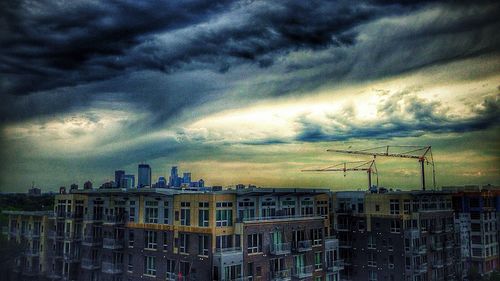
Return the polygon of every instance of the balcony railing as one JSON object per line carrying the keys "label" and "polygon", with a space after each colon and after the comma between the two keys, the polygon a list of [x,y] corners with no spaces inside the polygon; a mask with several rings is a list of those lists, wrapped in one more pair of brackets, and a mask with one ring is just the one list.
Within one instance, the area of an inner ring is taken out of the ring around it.
{"label": "balcony railing", "polygon": [[68,253],[64,253],[63,257],[66,262],[78,262],[79,260],[79,256],[75,253],[70,252]]}
{"label": "balcony railing", "polygon": [[101,267],[101,265],[99,261],[87,258],[82,258],[81,262],[81,266],[82,268],[91,270],[96,269]]}
{"label": "balcony railing", "polygon": [[295,243],[294,250],[298,252],[303,252],[312,250],[312,241],[310,240],[305,240],[303,241],[299,241]]}
{"label": "balcony railing", "polygon": [[94,222],[101,222],[103,219],[103,215],[101,214],[88,214],[84,215],[84,217],[85,221]]}
{"label": "balcony railing", "polygon": [[291,280],[291,270],[289,269],[283,269],[285,270],[275,271],[271,271],[270,274],[270,280],[273,281],[278,281]]}
{"label": "balcony railing", "polygon": [[344,260],[335,260],[327,266],[328,271],[332,272],[336,272],[344,269]]}
{"label": "balcony railing", "polygon": [[441,242],[436,242],[434,243],[433,243],[431,247],[432,249],[437,251],[442,250],[443,250],[443,243]]}
{"label": "balcony railing", "polygon": [[119,224],[124,224],[125,222],[125,215],[106,215],[105,217],[104,224],[114,224],[112,225]]}
{"label": "balcony railing", "polygon": [[110,249],[122,249],[124,244],[124,243],[123,239],[105,238],[103,238],[103,248]]}
{"label": "balcony railing", "polygon": [[36,257],[34,256],[39,256],[40,253],[38,249],[29,249],[27,250],[23,253],[27,256]]}
{"label": "balcony railing", "polygon": [[307,220],[324,219],[324,217],[322,216],[310,215],[280,215],[278,216],[263,216],[255,217],[241,218],[237,218],[236,222],[247,222],[264,221],[285,220],[292,220],[290,221],[296,220],[300,221],[301,220]]}
{"label": "balcony railing", "polygon": [[110,274],[118,274],[122,273],[123,269],[123,264],[118,264],[110,262],[102,262],[102,272]]}
{"label": "balcony railing", "polygon": [[32,239],[41,237],[40,236],[40,231],[38,230],[36,231],[32,230],[25,233],[25,235],[26,237]]}
{"label": "balcony railing", "polygon": [[102,237],[96,237],[92,235],[85,235],[82,241],[82,245],[89,246],[97,246],[102,244]]}
{"label": "balcony railing", "polygon": [[444,264],[442,260],[435,260],[432,264],[433,268],[440,268],[444,267]]}
{"label": "balcony railing", "polygon": [[413,249],[414,254],[425,254],[427,252],[427,248],[426,245],[422,245],[418,246],[415,246]]}
{"label": "balcony railing", "polygon": [[300,278],[304,278],[311,277],[313,274],[313,266],[311,265],[308,266],[296,267],[293,269],[293,276],[300,279]]}
{"label": "balcony railing", "polygon": [[291,244],[289,243],[274,243],[270,245],[270,250],[271,254],[275,255],[279,255],[290,254],[291,252]]}
{"label": "balcony railing", "polygon": [[39,274],[40,273],[38,267],[27,267],[23,268],[21,272],[22,272],[23,275],[30,276],[35,276]]}
{"label": "balcony railing", "polygon": [[424,264],[415,265],[415,271],[418,275],[418,273],[422,273],[427,272],[427,263],[422,263]]}

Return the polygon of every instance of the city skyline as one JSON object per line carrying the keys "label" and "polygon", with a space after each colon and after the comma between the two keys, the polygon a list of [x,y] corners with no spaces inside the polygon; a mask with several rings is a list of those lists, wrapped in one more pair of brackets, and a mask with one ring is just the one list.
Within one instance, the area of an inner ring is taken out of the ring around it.
{"label": "city skyline", "polygon": [[[114,170],[137,171],[138,162],[153,166],[152,179],[168,175],[170,166],[180,166],[202,178],[208,186],[243,184],[288,187],[325,187],[337,190],[366,188],[366,174],[359,173],[304,173],[303,169],[324,167],[346,161],[367,160],[371,157],[356,157],[326,152],[327,148],[360,149],[385,145],[433,145],[437,185],[500,184],[500,113],[500,34],[499,4],[492,1],[465,3],[414,1],[307,1],[256,1],[124,2],[118,3],[76,1],[71,4],[49,0],[41,2],[15,1],[0,4],[0,95],[3,101],[0,106],[0,192],[23,192],[35,182],[44,191],[57,191],[58,187],[91,180],[95,187],[114,178]],[[417,190],[420,186],[418,161],[377,158],[380,186]]]}

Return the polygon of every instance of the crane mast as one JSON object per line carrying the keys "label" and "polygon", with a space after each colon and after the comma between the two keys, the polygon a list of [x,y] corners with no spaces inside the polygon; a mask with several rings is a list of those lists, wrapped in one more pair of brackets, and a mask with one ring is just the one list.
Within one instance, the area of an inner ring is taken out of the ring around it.
{"label": "crane mast", "polygon": [[[433,183],[434,189],[436,185],[435,182],[435,167],[433,158],[432,153],[431,146],[411,146],[395,145],[393,146],[383,146],[359,150],[352,150],[330,149],[326,150],[329,152],[333,152],[349,154],[360,155],[369,155],[375,158],[378,156],[387,157],[403,158],[418,159],[420,164],[421,174],[421,180],[422,190],[426,190],[425,169],[425,165],[423,164],[428,164],[432,165]],[[401,152],[397,153],[391,151],[395,149],[393,148],[406,149]],[[384,152],[380,152],[381,149]]]}

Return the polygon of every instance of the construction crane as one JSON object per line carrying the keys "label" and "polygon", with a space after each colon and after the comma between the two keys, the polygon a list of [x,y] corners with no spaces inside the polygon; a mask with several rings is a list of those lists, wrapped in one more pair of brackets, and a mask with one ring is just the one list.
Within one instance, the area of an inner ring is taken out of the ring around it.
{"label": "construction crane", "polygon": [[[366,171],[368,175],[368,187],[370,190],[372,183],[372,174],[376,174],[376,181],[378,187],[378,175],[375,163],[375,159],[370,161],[364,161],[344,162],[330,166],[325,168],[317,169],[306,169],[301,172],[344,172],[344,178],[347,171]],[[354,164],[354,167],[348,167],[349,164]]]}
{"label": "construction crane", "polygon": [[[405,158],[418,159],[421,166],[421,172],[422,190],[425,190],[426,186],[425,177],[424,164],[430,165],[432,166],[433,184],[434,188],[436,187],[435,174],[435,167],[433,158],[432,153],[431,146],[416,146],[394,145],[392,146],[383,146],[371,148],[360,150],[351,150],[329,149],[326,151],[330,152],[334,152],[351,154],[362,155],[370,155],[376,158],[377,156],[394,157]],[[404,149],[402,152],[393,152],[394,148]],[[383,149],[383,153],[379,151]]]}

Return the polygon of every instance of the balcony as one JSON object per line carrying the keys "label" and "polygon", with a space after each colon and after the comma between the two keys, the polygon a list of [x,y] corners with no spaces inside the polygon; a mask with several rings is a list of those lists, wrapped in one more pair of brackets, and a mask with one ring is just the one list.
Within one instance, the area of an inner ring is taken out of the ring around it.
{"label": "balcony", "polygon": [[430,228],[430,232],[434,234],[438,234],[442,233],[444,229],[443,230],[443,226],[434,226]]}
{"label": "balcony", "polygon": [[339,248],[352,248],[352,241],[339,241]]}
{"label": "balcony", "polygon": [[39,253],[38,249],[29,249],[24,252],[24,253],[26,256],[33,257],[39,256],[40,252]]}
{"label": "balcony", "polygon": [[289,269],[284,269],[286,270],[276,271],[271,271],[270,274],[270,280],[273,281],[287,281],[291,280],[291,270]]}
{"label": "balcony", "polygon": [[82,245],[87,246],[98,246],[102,244],[102,238],[100,237],[95,237],[92,235],[87,235],[83,237]]}
{"label": "balcony", "polygon": [[123,264],[118,264],[110,262],[102,262],[102,271],[103,273],[112,274],[121,274],[123,270]]}
{"label": "balcony", "polygon": [[454,246],[454,244],[452,240],[447,240],[445,243],[446,250],[447,249],[452,249]]}
{"label": "balcony", "polygon": [[105,238],[103,238],[103,248],[108,249],[113,249],[111,250],[118,249],[122,249],[124,244],[124,243],[123,239]]}
{"label": "balcony", "polygon": [[221,266],[221,267],[228,264],[235,264],[235,265],[244,263],[243,262],[243,251],[241,248],[237,247],[232,247],[234,248],[218,248],[214,254],[214,261],[217,266]]}
{"label": "balcony", "polygon": [[289,243],[274,243],[270,245],[270,253],[274,255],[281,255],[290,254],[291,252],[291,244]]}
{"label": "balcony", "polygon": [[344,260],[336,260],[331,263],[328,264],[327,269],[330,272],[337,272],[344,269]]}
{"label": "balcony", "polygon": [[347,224],[337,224],[335,228],[338,231],[349,231],[349,225]]}
{"label": "balcony", "polygon": [[427,263],[422,263],[424,264],[416,265],[415,264],[415,269],[414,269],[416,274],[425,273],[426,273],[428,269],[427,267]]}
{"label": "balcony", "polygon": [[67,253],[64,253],[63,255],[64,261],[69,263],[78,262],[80,258],[79,257],[76,253],[72,253],[71,252]]}
{"label": "balcony", "polygon": [[40,237],[40,231],[38,230],[36,231],[32,230],[27,232],[26,231],[25,236],[29,239],[35,239]]}
{"label": "balcony", "polygon": [[22,269],[21,274],[27,276],[35,276],[39,274],[40,273],[38,268],[36,267],[26,267]]}
{"label": "balcony", "polygon": [[333,250],[337,248],[338,248],[339,242],[339,241],[336,237],[332,236],[328,237],[325,237],[324,241],[325,243],[325,250]]}
{"label": "balcony", "polygon": [[92,222],[96,223],[104,221],[103,220],[103,215],[101,214],[88,214],[84,215],[84,220],[87,222]]}
{"label": "balcony", "polygon": [[124,224],[125,222],[125,215],[106,215],[103,223],[107,225],[113,225]]}
{"label": "balcony", "polygon": [[415,246],[413,249],[413,253],[417,255],[425,254],[427,252],[427,248],[426,245],[421,245],[419,246]]}
{"label": "balcony", "polygon": [[81,236],[80,233],[74,232],[68,232],[64,233],[64,239],[67,240],[81,240]]}
{"label": "balcony", "polygon": [[314,266],[310,265],[309,266],[295,267],[293,271],[293,276],[300,279],[305,278],[312,277],[313,273],[313,267]]}
{"label": "balcony", "polygon": [[441,242],[436,242],[432,244],[431,243],[431,248],[436,251],[444,250],[443,249],[443,243]]}
{"label": "balcony", "polygon": [[87,258],[83,258],[81,261],[81,267],[84,269],[92,270],[97,269],[101,267],[101,265],[99,262],[99,261]]}
{"label": "balcony", "polygon": [[295,245],[294,250],[298,252],[304,252],[312,250],[312,244],[311,240],[307,240],[303,241],[299,241],[294,243]]}
{"label": "balcony", "polygon": [[444,264],[442,260],[436,260],[438,261],[434,261],[432,264],[432,267],[435,269],[443,268],[444,266]]}

